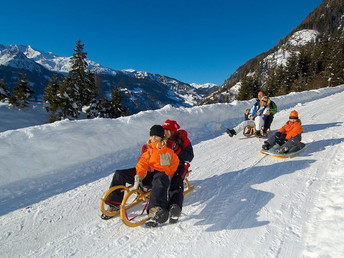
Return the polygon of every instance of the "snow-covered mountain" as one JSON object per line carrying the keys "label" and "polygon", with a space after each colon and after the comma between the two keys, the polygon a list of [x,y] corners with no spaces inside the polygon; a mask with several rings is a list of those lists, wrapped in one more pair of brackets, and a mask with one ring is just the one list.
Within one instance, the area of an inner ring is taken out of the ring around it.
{"label": "snow-covered mountain", "polygon": [[[236,70],[217,90],[204,98],[199,104],[220,103],[234,100],[241,86],[241,81],[244,76],[250,76],[256,80],[267,92],[275,82],[280,87],[279,91],[283,93],[288,91],[290,87],[305,89],[310,89],[315,88],[327,81],[332,81],[331,76],[323,75],[332,73],[332,69],[341,71],[342,68],[332,68],[337,64],[341,64],[342,57],[335,51],[331,51],[341,47],[337,45],[339,35],[343,35],[344,31],[344,0],[325,0],[304,19],[299,26],[294,29],[273,47],[264,52],[260,53],[255,57],[249,60],[239,67]],[[301,61],[296,64],[292,62],[289,71],[293,69],[303,69],[302,65],[307,66],[307,62],[311,62],[313,66],[318,68],[311,71],[303,71],[299,75],[302,79],[291,76],[289,76],[284,72],[289,70],[285,69],[283,74],[279,73],[280,79],[289,83],[288,87],[277,81],[272,77],[278,73],[278,67],[280,71],[285,68],[290,57],[294,57],[293,61],[299,57]],[[342,72],[337,73],[332,76],[340,78],[336,84],[342,83]],[[331,59],[331,63],[325,64],[327,61],[320,58],[322,54],[327,56],[326,57]],[[306,44],[314,40],[314,45],[307,49]],[[273,96],[278,94],[274,86],[274,92],[267,93]],[[310,49],[315,51],[310,56]],[[301,59],[306,57],[306,62]],[[302,50],[304,55],[300,56]],[[293,85],[289,84],[296,83]]]}
{"label": "snow-covered mountain", "polygon": [[303,46],[312,41],[315,41],[316,38],[319,34],[319,32],[315,30],[304,29],[304,30],[297,31],[293,34],[291,36],[287,41],[287,42],[278,47],[278,49],[263,59],[263,66],[264,66],[266,70],[272,67],[275,67],[280,65],[285,66],[286,66],[288,60],[291,55],[292,52],[297,53],[298,53],[298,49]]}
{"label": "snow-covered mountain", "polygon": [[[170,77],[146,72],[131,70],[114,70],[103,66],[91,60],[88,60],[88,69],[97,76],[97,82],[101,91],[101,95],[110,95],[115,84],[122,92],[124,103],[130,110],[132,114],[144,110],[160,108],[167,104],[171,104],[175,106],[192,106],[196,104],[206,95],[211,91],[213,87],[206,87],[198,88]],[[41,97],[53,74],[57,74],[61,77],[67,74],[71,70],[70,57],[60,57],[50,52],[46,53],[30,46],[18,45],[9,45],[11,46],[0,45],[0,77],[4,78],[7,85],[11,88],[17,83],[17,75],[20,71],[26,73],[31,86],[36,93],[37,100]]]}
{"label": "snow-covered mountain", "polygon": [[[225,127],[232,127],[242,121],[245,108],[252,105],[255,100],[234,102],[229,104],[217,104],[187,108],[175,108],[168,106],[158,110],[142,112],[128,117],[71,121],[66,120],[53,123],[21,128],[23,114],[29,110],[6,116],[6,112],[19,112],[4,105],[0,106],[0,124],[14,124],[21,129],[0,131],[0,257],[129,257],[342,257],[344,252],[344,200],[343,196],[344,138],[344,117],[339,111],[344,108],[344,85],[341,86],[291,94],[273,98],[279,108],[272,125],[273,132],[285,123],[291,110],[296,109],[299,113],[304,129],[302,141],[306,143],[306,150],[296,158],[282,160],[258,154],[263,140],[255,138],[246,138],[242,135],[230,138],[224,133]],[[153,229],[144,227],[130,228],[124,225],[119,217],[106,221],[100,219],[99,201],[104,191],[108,189],[114,170],[134,166],[140,151],[140,146],[147,141],[150,125],[162,123],[167,118],[175,119],[188,131],[194,147],[195,157],[191,164],[192,172],[188,179],[196,188],[186,196],[181,218],[177,225],[165,224]]]}

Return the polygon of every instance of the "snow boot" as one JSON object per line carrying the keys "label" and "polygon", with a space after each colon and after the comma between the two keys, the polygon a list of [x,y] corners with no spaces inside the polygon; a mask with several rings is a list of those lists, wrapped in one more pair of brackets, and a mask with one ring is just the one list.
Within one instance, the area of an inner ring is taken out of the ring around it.
{"label": "snow boot", "polygon": [[232,136],[236,135],[236,131],[233,129],[228,129],[227,127],[226,132],[230,137],[234,137]]}
{"label": "snow boot", "polygon": [[256,131],[255,136],[259,138],[262,138],[263,136],[260,131]]}
{"label": "snow boot", "polygon": [[[120,205],[109,205],[109,207],[107,209],[108,212],[116,212],[120,210]],[[115,216],[108,216],[104,214],[102,214],[101,217],[103,220],[107,220],[112,218]]]}
{"label": "snow boot", "polygon": [[279,153],[279,154],[283,153],[287,153],[288,151],[288,147],[287,147],[283,146],[285,147],[281,147],[275,151],[277,152],[275,153]]}
{"label": "snow boot", "polygon": [[148,219],[145,224],[145,225],[149,227],[155,227],[159,224],[166,222],[168,218],[168,213],[166,209],[162,209],[161,207],[153,207],[149,209]]}
{"label": "snow boot", "polygon": [[267,150],[269,150],[271,146],[270,145],[268,142],[264,142],[264,145],[263,143],[262,149]]}
{"label": "snow boot", "polygon": [[170,220],[169,218],[169,223],[173,224],[178,222],[178,220],[181,214],[181,210],[180,206],[176,204],[172,204],[170,207],[169,214]]}

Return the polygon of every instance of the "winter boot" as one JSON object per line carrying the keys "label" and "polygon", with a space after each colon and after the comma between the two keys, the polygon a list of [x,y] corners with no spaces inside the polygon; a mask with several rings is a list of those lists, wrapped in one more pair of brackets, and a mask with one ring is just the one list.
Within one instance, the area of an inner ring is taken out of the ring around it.
{"label": "winter boot", "polygon": [[277,152],[275,153],[280,153],[280,154],[288,152],[288,147],[284,146],[285,147],[281,147],[275,151]]}
{"label": "winter boot", "polygon": [[264,137],[263,136],[259,130],[257,130],[255,134],[256,137],[260,138]]}
{"label": "winter boot", "polygon": [[[120,209],[120,205],[109,205],[109,208],[108,206],[107,211],[111,213],[118,212]],[[102,214],[101,217],[102,219],[107,220],[112,218],[113,217],[115,216],[108,216],[104,214]]]}
{"label": "winter boot", "polygon": [[230,137],[234,137],[232,136],[236,135],[236,131],[233,129],[228,129],[227,127],[226,132]]}
{"label": "winter boot", "polygon": [[170,220],[169,218],[169,223],[177,223],[179,218],[181,214],[181,210],[180,206],[176,204],[172,204],[170,207],[169,214]]}
{"label": "winter boot", "polygon": [[262,149],[267,150],[269,150],[271,146],[270,145],[268,142],[264,142],[264,145],[263,143]]}
{"label": "winter boot", "polygon": [[155,227],[159,224],[166,222],[168,218],[168,213],[166,209],[162,209],[161,207],[153,207],[149,209],[148,219],[145,224],[145,225],[149,227]]}

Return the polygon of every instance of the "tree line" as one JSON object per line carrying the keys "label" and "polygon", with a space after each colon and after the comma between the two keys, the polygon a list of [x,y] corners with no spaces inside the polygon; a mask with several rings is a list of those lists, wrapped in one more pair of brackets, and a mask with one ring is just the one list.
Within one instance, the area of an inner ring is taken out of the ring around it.
{"label": "tree line", "polygon": [[[129,115],[128,109],[123,105],[121,95],[118,89],[115,85],[110,98],[99,96],[99,90],[96,84],[95,75],[86,69],[88,65],[87,60],[87,54],[84,50],[84,45],[78,39],[73,55],[70,60],[72,67],[67,76],[61,81],[58,77],[54,76],[45,90],[42,98],[49,116],[49,122],[52,122],[63,119],[78,119],[83,113],[88,118],[102,117],[103,118],[116,118],[122,116]],[[6,86],[4,80],[0,80],[0,101],[7,101],[15,107],[24,108],[29,104],[28,99],[35,93],[30,88],[27,80],[25,74],[21,74],[14,89],[12,95]]]}
{"label": "tree line", "polygon": [[263,62],[259,63],[254,72],[246,73],[241,77],[241,86],[237,98],[239,100],[246,100],[256,97],[259,90],[264,90],[270,96],[277,96],[287,94],[294,91],[297,92],[314,89],[326,86],[336,86],[344,83],[344,36],[338,35],[330,39],[327,37],[320,37],[313,41],[295,50],[290,52],[291,54],[287,61],[286,65],[281,65],[273,67],[263,67]]}

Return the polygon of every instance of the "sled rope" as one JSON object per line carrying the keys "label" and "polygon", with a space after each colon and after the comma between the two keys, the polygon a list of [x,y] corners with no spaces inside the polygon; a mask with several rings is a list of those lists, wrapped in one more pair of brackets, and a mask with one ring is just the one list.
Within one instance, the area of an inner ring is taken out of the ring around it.
{"label": "sled rope", "polygon": [[265,158],[266,158],[267,155],[264,156],[259,159],[253,164],[249,167],[247,168],[236,176],[236,178],[244,174],[248,171],[255,167]]}
{"label": "sled rope", "polygon": [[141,214],[138,215],[133,217],[134,218],[129,219],[127,212],[127,210],[125,210],[125,215],[127,220],[130,221],[134,220],[135,218],[142,215],[145,211],[148,205],[148,202],[147,202],[144,207],[141,213]]}

